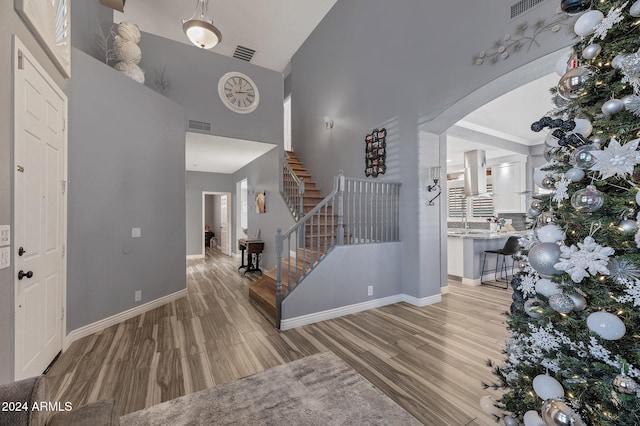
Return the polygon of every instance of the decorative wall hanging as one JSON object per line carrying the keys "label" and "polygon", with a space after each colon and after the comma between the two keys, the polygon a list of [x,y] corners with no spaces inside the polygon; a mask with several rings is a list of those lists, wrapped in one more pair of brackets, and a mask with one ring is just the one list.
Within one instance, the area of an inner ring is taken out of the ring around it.
{"label": "decorative wall hanging", "polygon": [[533,25],[523,22],[517,25],[513,35],[507,34],[495,42],[491,50],[487,51],[483,50],[476,54],[473,58],[474,65],[480,65],[488,63],[492,65],[497,63],[501,59],[507,59],[511,53],[519,52],[525,48],[527,52],[533,45],[540,46],[536,38],[541,34],[549,31],[554,33],[559,31],[563,27],[572,29],[576,17],[560,13],[551,18],[539,18]]}
{"label": "decorative wall hanging", "polygon": [[257,191],[255,194],[256,213],[266,213],[266,195],[265,191]]}
{"label": "decorative wall hanging", "polygon": [[371,176],[376,177],[380,174],[384,174],[386,171],[386,135],[387,131],[384,127],[382,130],[374,129],[373,132],[365,137],[365,143],[366,147],[365,154],[365,162],[366,166],[365,171],[365,176],[369,177]]}

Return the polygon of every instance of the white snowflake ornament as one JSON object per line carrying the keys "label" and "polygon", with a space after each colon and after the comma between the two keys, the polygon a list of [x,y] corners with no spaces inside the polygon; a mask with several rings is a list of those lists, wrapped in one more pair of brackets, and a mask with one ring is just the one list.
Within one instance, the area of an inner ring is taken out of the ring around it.
{"label": "white snowflake ornament", "polygon": [[591,39],[589,44],[593,44],[596,39],[603,40],[606,36],[609,30],[615,25],[620,22],[624,19],[622,12],[624,8],[628,5],[628,1],[622,5],[616,8],[612,7],[609,11],[606,17],[596,26],[593,37]]}
{"label": "white snowflake ornament", "polygon": [[596,243],[592,236],[587,236],[582,243],[568,247],[564,245],[560,247],[561,251],[561,260],[553,266],[557,269],[567,272],[575,283],[579,283],[585,278],[590,275],[594,275],[598,273],[609,275],[610,271],[607,267],[609,261],[609,257],[615,253],[614,249],[609,247],[604,247]]}
{"label": "white snowflake ornament", "polygon": [[591,170],[600,172],[602,180],[615,176],[623,178],[633,173],[635,165],[640,164],[640,151],[637,150],[640,139],[636,139],[622,145],[615,139],[611,139],[609,144],[604,150],[589,151],[597,160],[596,164],[591,167]]}
{"label": "white snowflake ornament", "polygon": [[635,307],[640,306],[640,281],[636,280],[633,282],[628,281],[627,287],[624,291],[626,294],[617,298],[616,297],[616,301],[623,303],[632,303]]}
{"label": "white snowflake ornament", "polygon": [[568,187],[571,181],[565,177],[562,177],[561,180],[556,183],[556,190],[552,198],[553,201],[559,203],[566,199],[569,199],[568,191]]}

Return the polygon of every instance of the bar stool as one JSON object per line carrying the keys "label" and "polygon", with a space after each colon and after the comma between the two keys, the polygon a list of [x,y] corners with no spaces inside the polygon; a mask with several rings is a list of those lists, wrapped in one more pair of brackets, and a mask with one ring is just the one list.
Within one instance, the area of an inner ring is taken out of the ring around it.
{"label": "bar stool", "polygon": [[[512,236],[507,239],[502,249],[486,250],[484,251],[484,255],[481,276],[481,284],[486,285],[494,285],[483,281],[484,274],[487,254],[496,254],[496,266],[494,272],[494,277],[495,281],[501,281],[504,272],[506,283],[505,289],[508,289],[509,285],[508,278],[508,271],[506,267],[506,256],[512,256],[517,253],[519,246],[519,237],[515,236]],[[502,261],[500,269],[500,279],[497,278],[498,265],[501,255],[502,257]],[[513,269],[514,261],[512,257],[512,271]]]}

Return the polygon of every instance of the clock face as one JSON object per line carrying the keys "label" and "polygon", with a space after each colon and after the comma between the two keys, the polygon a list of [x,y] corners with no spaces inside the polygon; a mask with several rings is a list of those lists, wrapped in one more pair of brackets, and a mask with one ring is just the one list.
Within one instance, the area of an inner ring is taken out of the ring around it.
{"label": "clock face", "polygon": [[247,76],[241,73],[235,72],[226,73],[219,81],[218,88],[219,95],[224,104],[233,111],[240,113],[248,113],[254,111],[258,105],[259,101],[259,92],[254,82]]}

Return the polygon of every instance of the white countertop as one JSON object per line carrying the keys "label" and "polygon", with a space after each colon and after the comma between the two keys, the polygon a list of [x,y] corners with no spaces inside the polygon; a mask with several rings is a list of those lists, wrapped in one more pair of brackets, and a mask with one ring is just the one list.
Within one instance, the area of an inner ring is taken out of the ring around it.
{"label": "white countertop", "polygon": [[522,236],[527,234],[528,230],[520,231],[491,231],[484,229],[448,229],[447,233],[448,237],[464,238],[471,239],[494,239],[507,238],[511,236]]}

